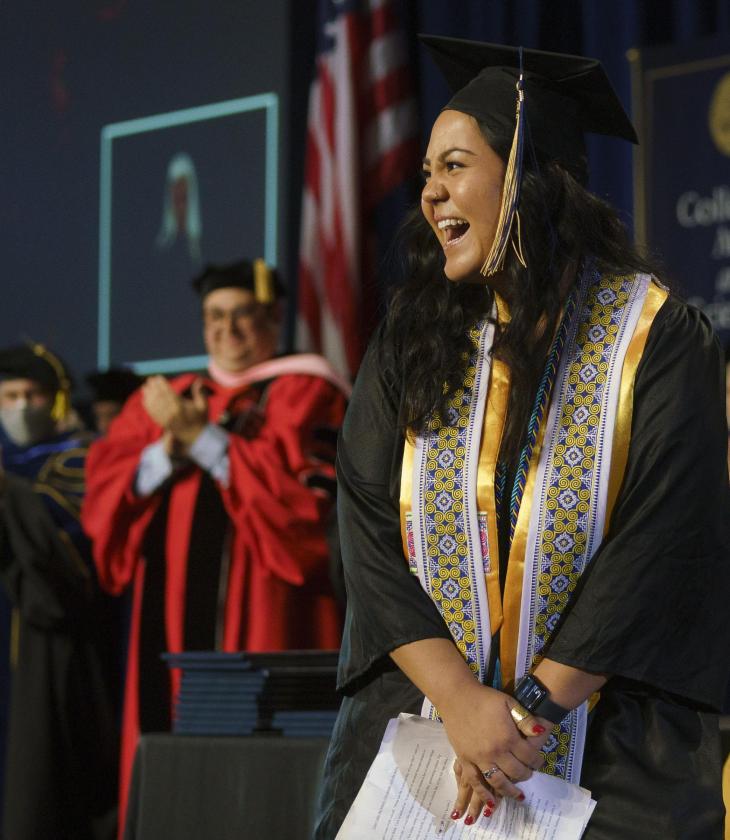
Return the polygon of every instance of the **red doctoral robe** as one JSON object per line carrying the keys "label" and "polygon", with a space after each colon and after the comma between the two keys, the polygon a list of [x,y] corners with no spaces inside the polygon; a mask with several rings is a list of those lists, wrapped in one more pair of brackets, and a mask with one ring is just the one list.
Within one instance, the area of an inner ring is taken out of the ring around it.
{"label": "red doctoral robe", "polygon": [[[225,651],[338,648],[341,635],[341,612],[331,589],[325,523],[332,510],[332,497],[312,487],[321,483],[311,477],[334,479],[334,464],[322,457],[319,429],[339,429],[347,402],[342,390],[323,377],[294,373],[231,390],[207,379],[209,421],[247,416],[241,432],[230,433],[228,487],[212,481],[198,466],[189,463],[150,496],[138,496],[133,489],[142,451],[162,435],[143,407],[140,392],[133,394],[105,437],[92,444],[87,461],[87,490],[81,520],[91,539],[101,587],[114,595],[134,586],[123,721],[119,814],[124,818],[132,763],[140,731],[160,730],[169,727],[169,689],[175,697],[177,674],[171,686],[159,653],[216,647]],[[183,375],[170,382],[178,393],[186,393],[196,376]],[[208,612],[204,627],[199,627],[206,589]],[[226,531],[227,562],[221,562]],[[207,489],[208,507],[199,507]]]}

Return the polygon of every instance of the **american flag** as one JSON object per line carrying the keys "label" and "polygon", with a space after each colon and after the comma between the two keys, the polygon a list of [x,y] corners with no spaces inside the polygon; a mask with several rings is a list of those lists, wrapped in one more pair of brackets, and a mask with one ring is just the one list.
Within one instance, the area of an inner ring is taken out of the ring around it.
{"label": "american flag", "polygon": [[419,152],[417,108],[407,47],[393,0],[319,0],[319,38],[315,77],[310,88],[305,173],[300,240],[297,333],[297,349],[323,353],[340,372],[353,377],[361,360],[372,325],[367,316],[370,302],[362,287],[372,282],[372,260],[368,260],[371,213],[380,200],[416,171]]}

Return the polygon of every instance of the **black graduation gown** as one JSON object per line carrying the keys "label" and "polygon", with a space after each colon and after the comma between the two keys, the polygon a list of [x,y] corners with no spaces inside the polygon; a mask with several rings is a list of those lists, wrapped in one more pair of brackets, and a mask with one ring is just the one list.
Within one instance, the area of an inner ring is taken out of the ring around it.
{"label": "black graduation gown", "polygon": [[[655,318],[636,377],[631,441],[625,477],[608,534],[582,578],[546,652],[551,659],[591,671],[613,674],[590,720],[581,781],[599,802],[585,835],[586,840],[722,839],[724,811],[721,794],[721,757],[716,710],[721,708],[730,664],[730,626],[727,620],[727,594],[730,581],[730,493],[728,489],[723,357],[707,320],[696,310],[671,296]],[[395,647],[424,638],[450,638],[449,630],[403,559],[399,517],[399,498],[403,440],[397,426],[400,384],[384,381],[378,361],[385,348],[377,335],[364,361],[347,414],[338,451],[339,513],[343,559],[349,600],[338,683],[345,696],[327,759],[316,838],[334,837],[376,753],[388,719],[403,711],[419,712],[422,695],[387,657]]]}
{"label": "black graduation gown", "polygon": [[3,836],[9,840],[111,840],[115,836],[118,754],[118,693],[114,673],[118,666],[114,647],[115,615],[98,591],[90,568],[65,532],[60,529],[29,480],[7,473],[4,477],[0,523],[0,579],[18,612],[16,663],[12,669],[3,827]]}

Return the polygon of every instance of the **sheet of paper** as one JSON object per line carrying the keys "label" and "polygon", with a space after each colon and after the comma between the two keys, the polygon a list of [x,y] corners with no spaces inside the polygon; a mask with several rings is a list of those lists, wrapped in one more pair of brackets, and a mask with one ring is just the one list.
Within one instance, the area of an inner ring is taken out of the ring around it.
{"label": "sheet of paper", "polygon": [[414,715],[402,714],[389,722],[378,754],[337,836],[337,840],[579,840],[595,806],[589,791],[543,773],[534,773],[531,779],[518,785],[526,795],[524,803],[504,798],[491,818],[480,817],[472,826],[466,826],[462,819],[454,822],[450,817],[456,797],[456,784],[452,769],[454,755],[442,724]]}

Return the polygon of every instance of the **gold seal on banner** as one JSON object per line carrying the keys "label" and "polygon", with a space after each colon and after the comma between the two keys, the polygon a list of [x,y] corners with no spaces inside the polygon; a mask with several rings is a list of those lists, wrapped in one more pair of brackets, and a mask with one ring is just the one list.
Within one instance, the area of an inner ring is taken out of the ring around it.
{"label": "gold seal on banner", "polygon": [[730,73],[726,73],[719,81],[714,91],[710,105],[709,116],[709,126],[711,135],[715,144],[721,153],[730,156]]}

